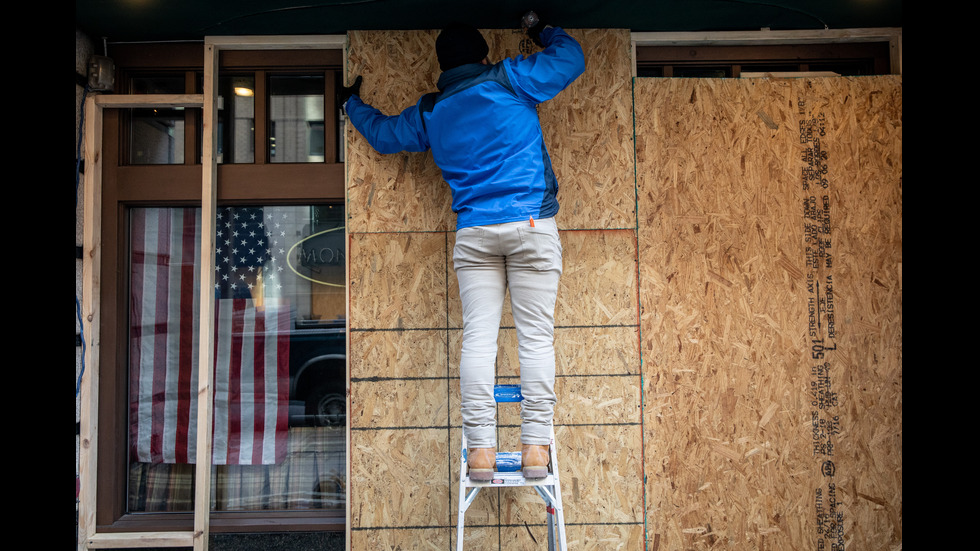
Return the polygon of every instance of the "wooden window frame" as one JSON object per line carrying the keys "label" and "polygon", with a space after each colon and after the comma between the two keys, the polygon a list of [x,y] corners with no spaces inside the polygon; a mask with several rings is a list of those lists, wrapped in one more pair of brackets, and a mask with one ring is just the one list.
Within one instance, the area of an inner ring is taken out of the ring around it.
{"label": "wooden window frame", "polygon": [[[743,76],[741,66],[744,61],[796,62],[800,66],[796,76],[806,76],[806,58],[814,60],[830,60],[873,56],[875,60],[873,70],[875,74],[902,74],[902,30],[898,28],[879,28],[874,29],[857,29],[794,31],[775,31],[721,32],[631,33],[634,55],[634,78],[644,65],[680,66],[721,65],[729,67],[733,78],[766,75],[757,73]],[[880,49],[873,44],[882,44]],[[782,73],[773,76],[786,76]]]}
{"label": "wooden window frame", "polygon": [[[203,54],[204,94],[152,95],[94,95],[86,105],[84,197],[83,326],[88,342],[81,390],[80,438],[79,543],[82,548],[192,547],[196,550],[207,549],[210,530],[243,532],[274,529],[278,531],[343,530],[349,525],[349,510],[341,517],[328,517],[324,511],[268,513],[214,513],[210,511],[211,462],[200,462],[195,468],[195,503],[193,513],[126,514],[126,447],[114,444],[126,441],[125,405],[126,383],[125,355],[126,287],[122,268],[126,257],[126,210],[133,206],[200,205],[202,210],[202,288],[211,288],[214,262],[213,225],[218,201],[230,204],[301,204],[344,199],[344,167],[336,158],[322,163],[271,163],[256,151],[255,163],[218,165],[215,159],[219,52],[227,52],[231,65],[250,57],[256,66],[270,65],[288,49],[297,68],[309,62],[315,50],[329,50],[332,68],[326,71],[324,122],[327,129],[335,127],[334,71],[341,69],[346,36],[289,36],[285,37],[221,37],[205,39]],[[187,108],[184,165],[127,166],[120,162],[122,109],[147,107]],[[201,303],[198,395],[199,401],[197,448],[203,456],[210,456],[211,443],[212,347],[214,295],[202,292]],[[156,61],[151,53],[147,67],[196,72],[202,63],[189,64],[171,49],[162,49],[166,54]],[[266,111],[256,103],[257,133],[264,131]],[[204,125],[200,164],[197,160],[197,123]],[[325,148],[336,152],[337,133],[327,132]],[[276,186],[266,185],[274,175]]]}

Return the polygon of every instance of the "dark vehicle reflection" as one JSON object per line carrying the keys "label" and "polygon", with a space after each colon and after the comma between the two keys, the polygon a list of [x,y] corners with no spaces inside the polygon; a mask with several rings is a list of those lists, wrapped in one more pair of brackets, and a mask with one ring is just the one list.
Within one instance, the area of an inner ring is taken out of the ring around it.
{"label": "dark vehicle reflection", "polygon": [[346,425],[346,332],[344,319],[326,320],[296,320],[290,339],[290,382],[289,427],[342,427]]}

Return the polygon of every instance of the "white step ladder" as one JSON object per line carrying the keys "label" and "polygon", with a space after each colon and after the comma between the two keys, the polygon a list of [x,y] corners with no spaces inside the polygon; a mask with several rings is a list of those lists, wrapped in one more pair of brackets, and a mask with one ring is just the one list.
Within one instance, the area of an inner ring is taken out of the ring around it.
{"label": "white step ladder", "polygon": [[[549,551],[566,551],[566,539],[556,451],[554,429],[552,428],[550,449],[551,471],[545,478],[535,479],[526,479],[521,470],[521,452],[497,452],[496,457],[496,470],[491,480],[481,481],[473,481],[468,478],[466,459],[467,445],[465,433],[462,437],[456,547],[458,551],[463,550],[465,512],[473,502],[482,487],[533,487],[544,501],[547,517]],[[522,398],[519,385],[495,385],[494,392],[496,402],[520,402]]]}

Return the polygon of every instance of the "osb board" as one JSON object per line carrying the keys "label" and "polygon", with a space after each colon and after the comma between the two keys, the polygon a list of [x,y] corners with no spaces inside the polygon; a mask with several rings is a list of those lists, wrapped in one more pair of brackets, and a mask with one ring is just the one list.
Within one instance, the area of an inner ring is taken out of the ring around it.
{"label": "osb board", "polygon": [[374,528],[382,531],[393,528],[410,527],[446,527],[455,516],[450,510],[449,459],[449,436],[446,429],[351,429],[350,487],[351,499],[349,505],[352,530]]}
{"label": "osb board", "polygon": [[833,259],[815,272],[825,297],[829,288],[833,291],[834,329],[825,324],[821,336],[837,348],[828,355],[824,395],[837,400],[831,411],[842,410],[839,438],[828,438],[826,443],[835,445],[837,498],[843,502],[844,530],[852,549],[871,549],[902,540],[902,87],[900,77],[846,80],[846,84],[820,80],[808,81],[799,96],[805,101],[805,115],[826,132],[821,143],[827,152],[827,187],[810,191],[819,205],[829,205],[829,210],[816,209],[822,224],[831,227],[827,249]]}
{"label": "osb board", "polygon": [[429,233],[369,234],[352,234],[349,239],[348,257],[349,269],[350,316],[349,325],[350,329],[426,329],[446,327],[446,295],[447,289],[446,236],[443,232]]}
{"label": "osb board", "polygon": [[[644,527],[641,523],[618,525],[607,525],[600,523],[589,525],[572,525],[566,527],[566,536],[569,549],[598,551],[617,550],[631,550],[644,548]],[[516,538],[522,537],[521,533],[512,531]],[[530,550],[539,549],[536,547],[524,547]],[[506,547],[507,550],[513,547]]]}
{"label": "osb board", "polygon": [[[529,523],[519,525],[507,524],[500,526],[465,527],[465,549],[520,551],[539,551],[547,548],[547,526],[542,523],[533,524]],[[566,525],[566,543],[568,549],[602,551],[643,549],[644,544],[642,523],[628,524]],[[451,549],[455,549],[455,532],[453,532]]]}
{"label": "osb board", "polygon": [[[633,164],[630,35],[626,30],[572,30],[567,31],[581,43],[586,59],[586,72],[564,91],[538,108],[559,186],[560,228],[631,228],[635,226],[635,202]],[[456,228],[449,191],[429,153],[377,154],[350,124],[347,128],[346,166],[348,173],[348,229],[352,232],[442,231]],[[356,31],[350,33],[347,66],[348,83],[357,75],[363,76],[361,98],[384,113],[392,116],[416,104],[422,94],[435,91],[440,73],[434,47],[438,31]],[[519,55],[521,34],[505,30],[483,30],[490,46],[491,61]]]}
{"label": "osb board", "polygon": [[[638,327],[634,325],[617,327],[600,326],[594,327],[558,327],[555,332],[556,362],[556,372],[558,376],[571,375],[579,376],[590,375],[605,375],[618,376],[638,374],[640,368]],[[514,358],[510,362],[507,369],[501,370],[502,375],[518,375],[518,364]],[[507,333],[515,339],[517,334]]]}
{"label": "osb board", "polygon": [[352,427],[365,428],[423,427],[444,426],[448,423],[448,380],[444,377],[440,379],[395,379],[383,378],[379,380],[351,381],[351,408],[349,421]]}
{"label": "osb board", "polygon": [[[464,549],[475,549],[496,550],[501,549],[500,544],[500,537],[501,529],[498,525],[480,524],[475,524],[470,522],[470,514],[468,510],[466,518],[466,525],[464,528]],[[457,533],[455,528],[451,535],[451,540],[452,544],[450,549],[456,549],[456,541]],[[499,493],[495,491],[490,492],[483,491],[487,494],[495,493]],[[480,495],[481,499],[487,496]]]}
{"label": "osb board", "polygon": [[539,106],[539,115],[560,188],[558,198],[561,205],[558,221],[561,229],[635,228],[635,181],[633,167],[633,142],[631,85],[632,65],[630,33],[626,30],[604,29],[572,30],[567,31],[583,46],[586,70],[572,85],[552,100]]}
{"label": "osb board", "polygon": [[[636,266],[636,233],[632,230],[590,230],[586,231],[561,231],[563,270],[560,280],[555,315],[555,326],[634,326],[638,324]],[[462,327],[461,305],[458,290],[458,282],[452,270],[452,255],[456,235],[449,233],[447,248],[447,262],[450,272],[448,280],[449,314],[449,327]],[[501,327],[514,327],[508,295],[505,300]]]}
{"label": "osb board", "polygon": [[[601,551],[618,550],[635,550],[644,548],[643,529],[642,523],[627,525],[566,525],[566,541],[568,549]],[[507,526],[500,529],[501,550],[513,551],[536,551],[546,548],[547,536],[546,526]]]}
{"label": "osb board", "polygon": [[[450,542],[450,537],[454,539],[455,533],[452,529],[445,527],[439,528],[380,529],[354,530],[350,535],[351,542],[350,549],[355,550],[397,550],[408,549],[424,551],[444,551],[448,549],[455,549],[454,544]],[[410,542],[407,548],[405,542]]]}
{"label": "osb board", "polygon": [[850,548],[885,549],[901,543],[901,121],[901,80],[897,76],[852,79],[736,80],[637,79],[635,88],[645,459],[648,549],[766,549],[809,548],[844,543]]}
{"label": "osb board", "polygon": [[422,330],[400,331],[374,330],[369,329],[361,331],[354,331],[349,334],[350,354],[349,362],[352,376],[354,380],[385,378],[423,378],[446,377],[448,366],[447,336],[445,330]]}

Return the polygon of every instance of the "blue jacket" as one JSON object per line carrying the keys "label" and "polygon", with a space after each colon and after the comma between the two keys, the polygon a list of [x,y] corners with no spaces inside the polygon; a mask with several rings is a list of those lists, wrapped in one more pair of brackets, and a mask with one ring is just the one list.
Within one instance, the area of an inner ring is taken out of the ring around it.
{"label": "blue jacket", "polygon": [[438,81],[439,93],[425,94],[418,103],[396,116],[386,116],[353,95],[344,106],[350,121],[379,153],[432,150],[434,160],[452,191],[453,209],[457,214],[457,228],[555,216],[558,210],[557,185],[535,107],[558,94],[584,72],[584,56],[580,45],[560,28],[548,27],[540,35],[545,49],[526,58],[508,58],[494,65],[468,64],[443,72]]}

